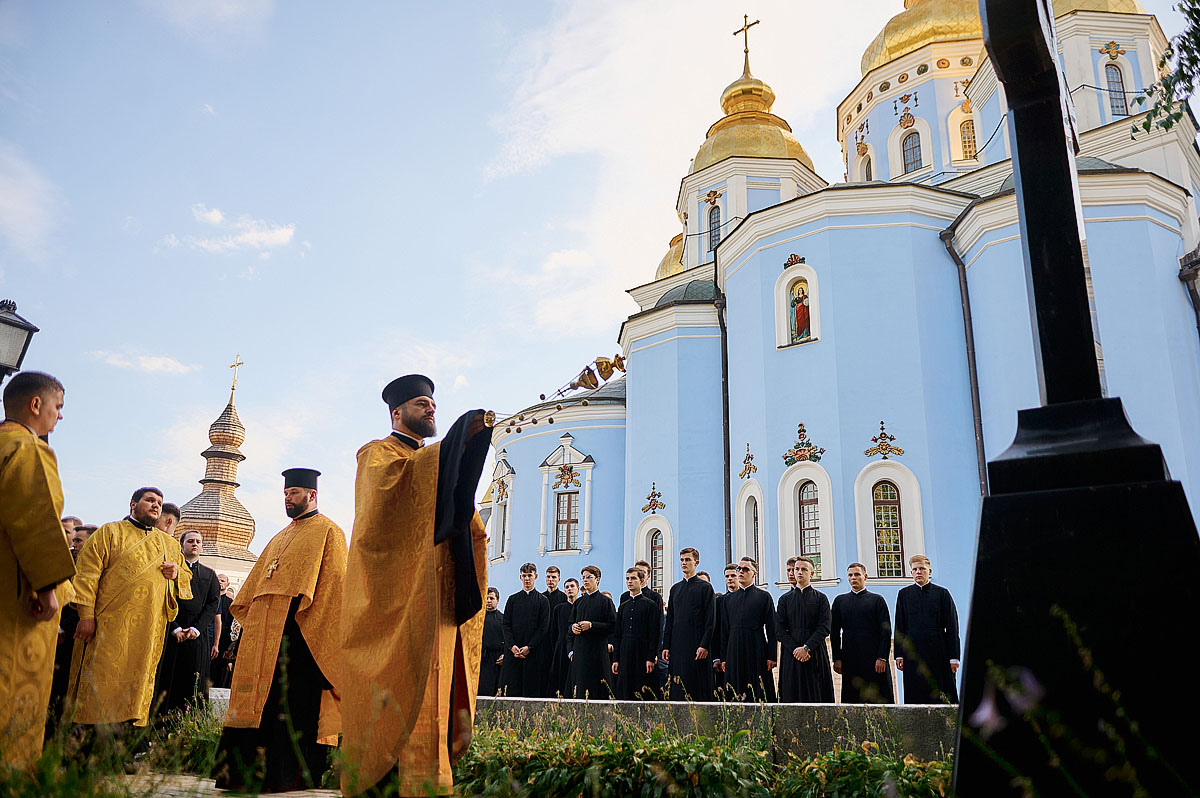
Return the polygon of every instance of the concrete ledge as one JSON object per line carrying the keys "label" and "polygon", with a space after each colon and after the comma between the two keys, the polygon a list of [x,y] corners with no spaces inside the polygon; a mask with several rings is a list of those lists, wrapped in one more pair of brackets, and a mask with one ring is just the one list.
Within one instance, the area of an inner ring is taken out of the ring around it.
{"label": "concrete ledge", "polygon": [[910,753],[923,760],[940,759],[953,751],[957,718],[957,705],[901,705],[775,704],[591,701],[568,699],[478,698],[476,726],[511,729],[521,732],[570,732],[580,728],[592,735],[601,735],[632,727],[649,730],[659,726],[682,735],[698,734],[708,736],[745,729],[768,731],[775,743],[774,757],[779,760],[790,754],[806,756],[859,745],[866,740],[877,743],[882,751],[902,756]]}

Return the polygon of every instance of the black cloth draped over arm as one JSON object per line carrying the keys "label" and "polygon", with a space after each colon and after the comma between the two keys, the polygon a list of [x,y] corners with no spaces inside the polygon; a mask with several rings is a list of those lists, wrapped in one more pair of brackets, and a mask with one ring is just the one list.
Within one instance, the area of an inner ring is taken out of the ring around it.
{"label": "black cloth draped over arm", "polygon": [[477,583],[471,525],[475,510],[475,496],[491,439],[492,428],[486,427],[468,439],[467,435],[471,420],[483,410],[472,410],[459,417],[440,444],[434,543],[439,544],[448,540],[454,564],[456,622],[462,624],[479,612],[484,605]]}

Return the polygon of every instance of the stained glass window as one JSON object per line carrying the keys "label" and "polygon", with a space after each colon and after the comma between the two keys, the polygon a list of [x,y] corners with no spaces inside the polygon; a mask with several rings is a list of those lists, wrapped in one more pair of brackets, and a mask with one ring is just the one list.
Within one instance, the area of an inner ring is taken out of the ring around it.
{"label": "stained glass window", "polygon": [[922,167],[922,159],[920,137],[919,132],[914,131],[907,134],[902,141],[902,150],[904,169],[905,175]]}
{"label": "stained glass window", "polygon": [[821,574],[821,543],[819,525],[819,514],[818,491],[816,484],[811,481],[807,481],[800,488],[799,495],[800,499],[799,516],[801,535],[801,555],[808,557],[813,560],[815,567],[814,579],[819,579]]}
{"label": "stained glass window", "polygon": [[578,548],[577,543],[579,491],[556,493],[557,508],[556,513],[556,527],[555,550],[566,550]]}
{"label": "stained glass window", "polygon": [[876,546],[876,557],[879,577],[904,577],[901,510],[899,492],[897,486],[888,481],[880,481],[873,488],[873,505]]}

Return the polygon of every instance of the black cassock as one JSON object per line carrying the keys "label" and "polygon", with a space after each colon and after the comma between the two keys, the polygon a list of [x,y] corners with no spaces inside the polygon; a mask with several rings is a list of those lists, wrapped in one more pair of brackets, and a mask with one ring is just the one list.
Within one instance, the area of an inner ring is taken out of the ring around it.
{"label": "black cassock", "polygon": [[548,602],[550,623],[548,634],[543,644],[543,652],[539,660],[540,673],[539,684],[541,688],[540,696],[547,697],[555,697],[556,691],[550,677],[550,673],[552,668],[555,645],[555,629],[553,624],[554,612],[556,608],[569,602],[564,591],[556,589],[552,591],[542,591],[542,595],[546,597]]}
{"label": "black cassock", "polygon": [[726,666],[726,678],[731,700],[760,701],[776,701],[775,685],[767,662],[776,656],[777,646],[773,603],[769,593],[755,586],[742,588],[726,596],[723,602],[728,628],[724,629],[721,649]]}
{"label": "black cassock", "polygon": [[[891,635],[890,613],[883,597],[865,589],[856,593],[852,592],[837,596],[833,602],[831,614],[831,643],[834,660],[842,660],[842,703],[895,703],[889,658]],[[875,673],[875,661],[882,658],[887,664],[884,673]]]}
{"label": "black cassock", "polygon": [[716,595],[714,599],[714,624],[710,656],[714,663],[721,663],[722,670],[714,670],[714,700],[727,700],[729,696],[729,683],[724,664],[725,655],[724,646],[727,633],[729,626],[727,598],[737,590],[728,593]]}
{"label": "black cassock", "polygon": [[[649,586],[642,588],[641,595],[653,601],[661,609],[663,603],[661,594]],[[630,597],[630,592],[627,590],[620,595],[618,604],[624,604]]]}
{"label": "black cassock", "polygon": [[[675,700],[710,701],[713,695],[713,641],[716,618],[715,594],[712,585],[697,576],[676,583],[670,590],[662,648],[669,652],[668,699]],[[696,651],[699,647],[709,650],[708,657],[696,661]]]}
{"label": "black cassock", "polygon": [[[546,654],[543,650],[548,635],[549,623],[549,605],[545,596],[535,590],[527,591],[522,590],[511,595],[506,602],[503,614],[504,648],[505,656],[501,672],[501,683],[504,695],[515,697],[542,697],[544,690],[542,682],[541,661]],[[530,648],[529,656],[519,659],[511,651],[513,646]]]}
{"label": "black cassock", "polygon": [[913,584],[900,590],[897,599],[895,626],[895,657],[904,659],[903,681],[905,704],[958,703],[955,677],[950,668],[950,660],[960,657],[959,622],[955,604],[949,590],[930,582],[923,587]]}
{"label": "black cassock", "polygon": [[47,716],[46,735],[47,741],[53,736],[63,709],[67,694],[74,641],[74,636],[79,619],[78,613],[72,605],[62,606],[59,623],[52,680],[51,695]]}
{"label": "black cassock", "polygon": [[214,687],[223,688],[229,688],[231,683],[231,661],[224,656],[232,644],[231,637],[233,618],[230,608],[233,600],[229,595],[221,595],[220,602],[221,633],[218,642],[218,657],[210,663],[210,677]]}
{"label": "black cassock", "polygon": [[495,696],[499,689],[501,666],[496,664],[496,660],[505,652],[504,643],[503,613],[498,610],[486,611],[482,636],[481,661],[479,675],[478,696]]}
{"label": "black cassock", "polygon": [[[793,588],[780,598],[776,618],[777,635],[781,645],[779,679],[780,701],[784,703],[834,703],[834,695],[831,668],[825,643],[832,623],[829,599],[821,592],[809,586],[804,589]],[[811,656],[809,660],[801,662],[794,657],[793,650],[806,645]]]}
{"label": "black cassock", "polygon": [[[196,706],[207,699],[207,684],[212,643],[209,628],[220,607],[220,590],[214,570],[198,562],[192,565],[192,599],[180,599],[177,617],[168,624],[163,648],[156,676],[155,693],[159,714]],[[194,628],[200,633],[198,638],[177,642],[174,634],[175,630]]]}
{"label": "black cassock", "polygon": [[551,640],[546,647],[551,651],[546,693],[548,697],[567,696],[570,664],[569,651],[572,636],[570,631],[572,607],[571,602],[567,601],[560,604],[551,611],[550,633]]}
{"label": "black cassock", "polygon": [[564,591],[557,589],[553,591],[543,591],[542,595],[546,597],[551,611],[558,606],[569,603]]}
{"label": "black cassock", "polygon": [[618,670],[616,681],[616,698],[623,700],[645,699],[651,700],[657,697],[658,680],[656,672],[652,669],[650,673],[646,673],[646,663],[657,661],[662,614],[661,605],[642,594],[623,602],[617,612],[614,648]]}
{"label": "black cassock", "polygon": [[617,618],[616,610],[611,600],[598,591],[591,594],[582,594],[572,606],[571,625],[585,620],[591,622],[591,628],[579,634],[570,633],[569,647],[572,653],[568,684],[568,697],[576,698],[605,699],[610,697],[610,685],[614,682],[611,670],[611,658],[608,648],[609,635],[614,631]]}

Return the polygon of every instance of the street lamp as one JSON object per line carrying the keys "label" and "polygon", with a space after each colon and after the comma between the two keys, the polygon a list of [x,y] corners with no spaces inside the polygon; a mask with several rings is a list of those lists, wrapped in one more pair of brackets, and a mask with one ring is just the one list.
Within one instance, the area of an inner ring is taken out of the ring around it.
{"label": "street lamp", "polygon": [[19,371],[33,335],[39,329],[16,313],[16,303],[8,299],[0,301],[0,382],[13,373]]}

